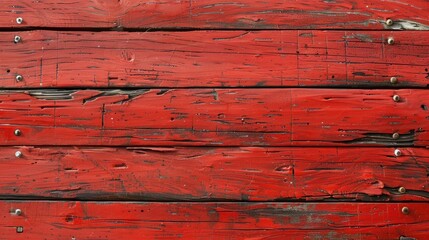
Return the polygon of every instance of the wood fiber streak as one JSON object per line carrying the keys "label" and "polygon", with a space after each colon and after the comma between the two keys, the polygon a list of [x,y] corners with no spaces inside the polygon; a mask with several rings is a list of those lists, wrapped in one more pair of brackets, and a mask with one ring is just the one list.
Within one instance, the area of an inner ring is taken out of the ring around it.
{"label": "wood fiber streak", "polygon": [[[410,203],[393,204],[355,203],[238,203],[188,203],[80,202],[10,201],[1,201],[0,206],[0,239],[80,239],[160,239],[267,239],[274,240],[299,239],[398,239],[402,236],[425,240],[428,236],[427,225],[429,218],[428,204]],[[410,211],[408,215],[404,215],[400,210],[404,207],[408,207]],[[19,216],[12,214],[16,208],[21,209],[23,214]],[[16,226],[23,226],[23,233],[16,233]]]}
{"label": "wood fiber streak", "polygon": [[[0,65],[0,87],[7,88],[94,87],[277,87],[328,86],[361,87],[427,87],[429,83],[429,31],[411,33],[407,32],[355,31],[295,31],[204,31],[182,32],[71,32],[44,31],[0,32],[0,41],[2,47]],[[15,35],[19,35],[23,41],[17,44],[13,41]],[[387,39],[394,37],[395,45],[387,45]],[[390,84],[390,77],[398,78],[398,84]],[[23,81],[15,81],[18,74],[23,76]]]}
{"label": "wood fiber streak", "polygon": [[[165,200],[192,201],[237,200],[250,201],[295,200],[346,200],[403,201],[408,200],[425,201],[429,199],[429,182],[427,177],[429,166],[429,150],[416,148],[401,148],[402,156],[394,157],[394,148],[145,148],[141,147],[129,148],[50,148],[16,147],[12,148],[0,148],[0,175],[3,179],[0,183],[0,197],[5,198],[20,199],[37,198],[60,198],[88,200]],[[23,153],[21,158],[15,158],[15,150]],[[405,187],[406,193],[399,193],[399,187]]]}
{"label": "wood fiber streak", "polygon": [[[382,29],[396,29],[425,30],[429,29],[429,18],[427,12],[427,0],[382,1],[370,0],[338,0],[334,1],[312,0],[302,1],[282,0],[260,1],[245,0],[225,1],[221,2],[216,0],[162,0],[149,1],[137,0],[65,0],[61,1],[53,0],[36,1],[30,0],[15,1],[11,0],[3,0],[0,9],[0,27],[45,27],[68,28],[141,28],[155,29],[159,28],[236,29]],[[393,26],[387,26],[384,21],[389,18],[394,20]],[[16,24],[16,17],[23,17],[24,23]]]}
{"label": "wood fiber streak", "polygon": [[[331,89],[188,89],[164,90],[160,89],[140,90],[45,90],[9,90],[0,92],[0,145],[60,145],[153,146],[282,146],[348,146],[357,145],[428,146],[428,99],[426,90],[353,90]],[[391,97],[396,94],[400,96],[400,102],[394,102]],[[16,128],[22,131],[20,136],[13,135]],[[394,132],[400,133],[398,140],[391,137]]]}

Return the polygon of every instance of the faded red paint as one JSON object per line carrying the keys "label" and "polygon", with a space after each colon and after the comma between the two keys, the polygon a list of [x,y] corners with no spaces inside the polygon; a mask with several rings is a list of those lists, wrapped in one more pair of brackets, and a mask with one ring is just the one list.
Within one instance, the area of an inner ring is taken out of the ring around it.
{"label": "faded red paint", "polygon": [[[382,1],[374,0],[338,0],[334,1],[318,0],[297,1],[287,0],[254,1],[250,0],[219,1],[215,0],[162,0],[147,1],[139,0],[98,0],[94,1],[82,0],[46,0],[42,1],[22,0],[18,2],[13,0],[3,0],[0,9],[0,27],[37,27],[86,28],[90,27],[97,28],[179,28],[239,29],[371,29],[428,29],[429,21],[426,0]],[[22,24],[16,24],[15,19],[18,15],[25,19]],[[384,22],[389,18],[395,21],[393,26],[387,26]]]}
{"label": "faded red paint", "polygon": [[[396,204],[352,203],[260,203],[256,204],[244,203],[190,203],[108,202],[55,202],[33,201],[9,201],[0,203],[0,229],[3,238],[12,239],[78,239],[189,239],[273,239],[277,240],[294,239],[398,239],[402,236],[423,239],[428,238],[427,225],[429,214],[427,210],[427,203],[400,203]],[[18,208],[22,210],[22,216],[16,216],[13,212]],[[410,212],[406,215],[402,213],[402,207],[408,207]],[[18,226],[23,227],[23,233],[15,233]]]}
{"label": "faded red paint", "polygon": [[[399,148],[403,155],[394,157],[395,148],[305,148],[216,148],[146,148],[142,147],[128,148],[70,148],[66,147],[50,148],[15,147],[13,148],[0,148],[0,195],[15,199],[48,197],[49,198],[73,198],[91,200],[121,199],[126,200],[170,200],[189,201],[196,200],[211,201],[224,200],[261,201],[284,200],[322,200],[326,199],[378,201],[404,201],[408,200],[425,201],[429,199],[429,183],[426,176],[429,165],[429,150],[417,148]],[[23,154],[19,159],[14,156],[17,150]],[[405,187],[405,193],[398,192],[400,187]]]}
{"label": "faded red paint", "polygon": [[[424,87],[428,84],[429,48],[429,32],[425,31],[412,33],[412,38],[408,32],[378,31],[346,31],[204,31],[178,32],[109,32],[106,39],[106,32],[75,32],[25,31],[26,32],[0,32],[0,39],[5,39],[2,43],[2,56],[9,61],[0,62],[0,75],[1,87],[26,88],[57,87],[266,87],[301,86],[388,87]],[[15,45],[13,38],[19,33],[23,41]],[[386,40],[392,36],[396,44],[388,45]],[[390,77],[396,77],[399,81],[394,85],[390,81]],[[15,78],[17,74],[22,75],[24,80],[17,82]]]}

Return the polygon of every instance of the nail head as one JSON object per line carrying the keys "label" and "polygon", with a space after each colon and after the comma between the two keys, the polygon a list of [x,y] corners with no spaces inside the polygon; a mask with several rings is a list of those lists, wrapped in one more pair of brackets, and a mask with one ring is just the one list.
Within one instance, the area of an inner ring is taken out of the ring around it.
{"label": "nail head", "polygon": [[20,36],[15,36],[14,38],[14,42],[17,43],[21,42],[21,40],[22,40]]}
{"label": "nail head", "polygon": [[16,23],[18,24],[22,24],[23,22],[23,18],[22,17],[18,17],[17,19],[16,17]]}
{"label": "nail head", "polygon": [[398,81],[399,80],[395,77],[391,77],[390,80],[390,81],[392,84],[396,84]]}
{"label": "nail head", "polygon": [[17,151],[16,150],[15,155],[17,158],[21,158],[23,154],[22,153],[21,151]]}
{"label": "nail head", "polygon": [[19,215],[18,216],[22,214],[22,210],[20,209],[15,209],[15,213],[14,211],[15,215]]}
{"label": "nail head", "polygon": [[404,194],[406,191],[405,187],[399,187],[398,190],[399,193]]}
{"label": "nail head", "polygon": [[23,76],[21,75],[16,75],[16,81],[19,82],[23,80]]}
{"label": "nail head", "polygon": [[399,95],[395,95],[394,94],[393,99],[395,102],[399,102],[400,100],[400,96]]}
{"label": "nail head", "polygon": [[393,139],[399,139],[400,136],[399,133],[394,133],[392,136]]}
{"label": "nail head", "polygon": [[21,130],[17,129],[14,131],[15,136],[20,136],[21,134]]}
{"label": "nail head", "polygon": [[394,155],[397,157],[401,156],[402,154],[401,150],[397,149],[394,151]]}
{"label": "nail head", "polygon": [[408,207],[403,207],[401,210],[402,213],[406,215],[409,214],[410,211]]}
{"label": "nail head", "polygon": [[385,24],[389,26],[393,25],[393,20],[391,19],[386,19],[385,23],[387,23]]}
{"label": "nail head", "polygon": [[388,38],[387,42],[389,45],[393,45],[395,41],[394,42],[394,38],[390,37],[391,38]]}
{"label": "nail head", "polygon": [[16,232],[19,233],[23,233],[23,227],[22,226],[18,226],[17,228],[16,226]]}

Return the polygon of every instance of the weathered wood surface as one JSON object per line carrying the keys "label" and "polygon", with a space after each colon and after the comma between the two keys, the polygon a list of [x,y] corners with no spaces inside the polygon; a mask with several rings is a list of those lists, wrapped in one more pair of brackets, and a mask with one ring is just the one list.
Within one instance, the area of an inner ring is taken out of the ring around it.
{"label": "weathered wood surface", "polygon": [[[0,33],[0,41],[2,48],[0,66],[0,87],[7,88],[78,87],[260,87],[301,86],[390,87],[427,87],[429,83],[429,31],[411,33],[407,32],[357,31],[205,31],[179,32],[79,32],[32,31]],[[17,44],[13,42],[15,34],[21,37],[21,42]],[[390,81],[391,77],[397,77],[398,83],[393,85]],[[392,45],[387,44],[389,37],[396,42]],[[16,80],[17,75],[23,75],[21,82]]]}
{"label": "weathered wood surface", "polygon": [[[428,203],[406,203],[397,204],[351,203],[260,203],[256,204],[246,203],[188,203],[80,202],[16,201],[1,201],[0,206],[0,223],[1,239],[89,239],[253,239],[354,239],[400,239],[400,237],[413,237],[410,239],[428,239],[427,224],[429,218]],[[402,207],[408,207],[409,214],[402,214]],[[14,214],[16,209],[20,209],[23,213],[19,215]],[[17,227],[22,227],[23,233],[16,233]]]}
{"label": "weathered wood surface", "polygon": [[[429,99],[425,90],[355,90],[333,89],[209,89],[93,90],[45,90],[5,90],[0,92],[0,115],[1,145],[54,145],[167,146],[189,145],[198,146],[346,146],[379,145],[408,146],[428,146]],[[397,103],[391,98],[396,94],[400,98]],[[16,128],[21,131],[20,137],[14,135]],[[397,138],[392,137],[394,133],[398,133]]]}
{"label": "weathered wood surface", "polygon": [[[124,0],[91,1],[87,0],[47,0],[41,1],[23,0],[19,1],[9,0],[3,0],[0,9],[0,27],[39,27],[84,28],[183,28],[238,29],[385,29],[412,29],[425,30],[429,29],[429,17],[427,13],[427,0],[380,1],[374,0],[340,0],[334,1],[312,0],[305,1],[279,0],[264,1],[238,0],[227,2],[222,2],[214,0],[166,0],[162,1]],[[395,22],[392,26],[387,26],[384,21],[389,18]],[[20,25],[15,21],[17,17],[22,17],[24,21]]]}
{"label": "weathered wood surface", "polygon": [[[427,171],[429,167],[429,150],[416,148],[227,148],[95,148],[49,148],[16,147],[12,148],[0,148],[0,198],[19,199],[59,198],[89,200],[159,200],[197,201],[242,200],[246,201],[301,200],[330,200],[403,201],[408,200],[427,201],[429,197]],[[394,150],[399,150],[403,153],[399,156],[394,155]]]}

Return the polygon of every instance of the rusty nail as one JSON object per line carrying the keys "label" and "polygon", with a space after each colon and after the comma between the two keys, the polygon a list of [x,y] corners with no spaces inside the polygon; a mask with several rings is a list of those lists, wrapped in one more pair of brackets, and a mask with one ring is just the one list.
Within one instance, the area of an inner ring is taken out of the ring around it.
{"label": "rusty nail", "polygon": [[18,24],[22,24],[23,22],[23,18],[22,17],[18,17],[17,19],[16,17],[16,23]]}
{"label": "rusty nail", "polygon": [[397,157],[401,156],[402,154],[401,150],[397,149],[394,151],[394,155]]}
{"label": "rusty nail", "polygon": [[22,153],[21,151],[16,151],[15,154],[16,159],[17,158],[21,158],[23,154]]}
{"label": "rusty nail", "polygon": [[400,100],[400,96],[399,95],[395,95],[394,94],[393,99],[395,102],[399,102]]}
{"label": "rusty nail", "polygon": [[23,227],[22,226],[18,226],[17,228],[16,226],[16,232],[19,233],[23,233]]}
{"label": "rusty nail", "polygon": [[409,214],[410,211],[408,207],[403,207],[401,211],[402,213],[406,215]]}
{"label": "rusty nail", "polygon": [[22,210],[20,209],[15,209],[15,210],[14,214],[19,216],[20,215],[22,214]]}
{"label": "rusty nail", "polygon": [[17,129],[14,131],[15,136],[20,136],[21,134],[21,130]]}
{"label": "rusty nail", "polygon": [[406,191],[405,187],[399,187],[398,190],[399,193],[404,194]]}
{"label": "rusty nail", "polygon": [[391,77],[390,80],[390,81],[392,84],[396,84],[398,81],[399,80],[395,77]]}
{"label": "rusty nail", "polygon": [[385,24],[389,26],[393,25],[393,20],[389,19],[386,19],[385,23],[387,23]]}
{"label": "rusty nail", "polygon": [[393,45],[394,43],[395,42],[393,37],[389,37],[391,38],[388,38],[387,42],[389,45]]}
{"label": "rusty nail", "polygon": [[393,133],[392,138],[395,139],[399,139],[400,136],[399,133]]}
{"label": "rusty nail", "polygon": [[17,76],[16,74],[16,78],[15,78],[17,82],[19,82],[23,80],[23,76],[18,74]]}
{"label": "rusty nail", "polygon": [[21,40],[22,40],[20,36],[15,36],[14,38],[14,42],[17,43],[21,42]]}

